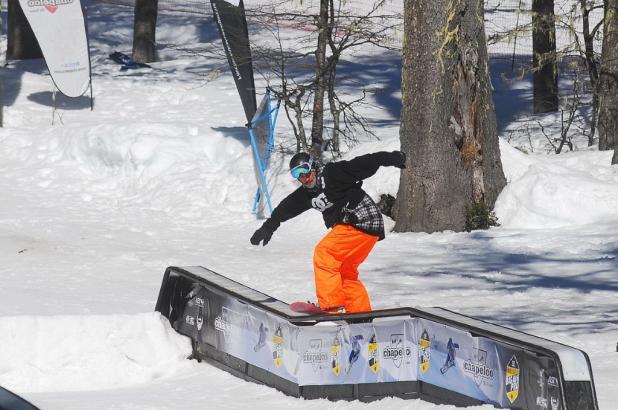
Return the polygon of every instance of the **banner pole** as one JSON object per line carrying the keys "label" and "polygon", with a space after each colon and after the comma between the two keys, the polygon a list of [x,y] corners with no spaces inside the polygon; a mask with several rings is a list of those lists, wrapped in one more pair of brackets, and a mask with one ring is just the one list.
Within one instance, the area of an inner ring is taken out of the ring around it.
{"label": "banner pole", "polygon": [[56,89],[54,84],[54,87],[52,91],[52,103],[53,101],[52,108],[52,121],[51,125],[53,126],[55,121],[56,101]]}
{"label": "banner pole", "polygon": [[271,200],[268,188],[268,185],[265,177],[261,159],[260,158],[252,127],[248,127],[252,148],[257,166],[258,166],[261,189],[262,192],[266,198],[270,213],[272,214],[272,207]]}

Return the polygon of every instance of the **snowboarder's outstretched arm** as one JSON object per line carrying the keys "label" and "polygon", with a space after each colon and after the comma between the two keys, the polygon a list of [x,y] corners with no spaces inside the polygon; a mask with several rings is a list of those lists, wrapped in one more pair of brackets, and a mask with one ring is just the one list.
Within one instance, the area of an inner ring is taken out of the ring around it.
{"label": "snowboarder's outstretched arm", "polygon": [[347,161],[339,161],[328,165],[333,168],[331,175],[335,175],[338,180],[345,183],[353,183],[370,177],[376,173],[380,166],[394,166],[401,169],[406,168],[406,155],[401,151],[393,151],[391,152],[381,151],[373,153],[359,156]]}
{"label": "snowboarder's outstretched arm", "polygon": [[310,203],[307,199],[302,187],[300,187],[282,200],[273,211],[270,218],[267,219],[258,230],[256,230],[250,239],[252,245],[259,245],[261,241],[264,247],[270,240],[275,230],[279,227],[281,223],[292,218],[299,215],[310,208]]}

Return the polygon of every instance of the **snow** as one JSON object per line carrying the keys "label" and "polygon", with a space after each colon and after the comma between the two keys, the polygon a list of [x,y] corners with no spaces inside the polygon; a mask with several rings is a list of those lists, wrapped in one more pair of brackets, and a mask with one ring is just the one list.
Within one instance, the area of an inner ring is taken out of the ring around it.
{"label": "snow", "polygon": [[[248,239],[261,222],[249,213],[256,185],[243,111],[224,60],[188,52],[188,48],[217,40],[216,27],[202,16],[161,11],[157,28],[163,60],[148,70],[123,72],[106,56],[114,51],[131,52],[132,8],[90,1],[88,10],[95,104],[91,112],[88,97],[71,100],[57,95],[59,109],[52,119],[51,81],[41,60],[13,62],[3,70],[4,127],[0,129],[0,254],[0,384],[27,398],[42,409],[196,409],[200,408],[311,409],[453,409],[449,406],[390,398],[372,403],[296,400],[268,387],[248,383],[207,364],[184,359],[192,352],[188,339],[176,334],[153,309],[165,267],[201,265],[285,301],[314,299],[311,258],[314,245],[326,232],[319,214],[311,211],[283,224],[266,247],[251,247]],[[576,141],[576,151],[555,155],[538,149],[527,154],[507,143],[507,128],[502,129],[500,149],[508,184],[495,205],[501,227],[468,233],[388,233],[360,268],[375,308],[405,306],[438,306],[582,349],[590,356],[601,410],[611,410],[618,401],[618,320],[618,184],[618,168],[610,166],[611,152],[600,152]],[[398,69],[387,71],[381,63],[397,61],[396,55],[369,50],[350,59],[356,70],[373,74],[360,76],[361,85],[377,87],[372,106],[364,107],[380,139],[365,141],[349,150],[344,157],[398,148]],[[275,204],[297,186],[286,171],[289,154],[275,153],[268,176]],[[383,168],[363,185],[373,197],[398,191],[398,170]],[[276,138],[281,147],[294,146],[288,123],[280,115]],[[529,91],[530,83],[523,79],[515,87]],[[520,96],[514,86],[501,91]]]}

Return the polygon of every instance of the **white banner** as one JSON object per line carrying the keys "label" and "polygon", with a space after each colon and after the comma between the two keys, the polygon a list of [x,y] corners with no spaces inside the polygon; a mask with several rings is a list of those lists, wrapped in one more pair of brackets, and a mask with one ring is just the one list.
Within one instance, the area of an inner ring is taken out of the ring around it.
{"label": "white banner", "polygon": [[69,97],[79,97],[88,89],[90,78],[90,66],[88,46],[85,23],[80,0],[18,0],[37,39],[53,81],[60,92]]}

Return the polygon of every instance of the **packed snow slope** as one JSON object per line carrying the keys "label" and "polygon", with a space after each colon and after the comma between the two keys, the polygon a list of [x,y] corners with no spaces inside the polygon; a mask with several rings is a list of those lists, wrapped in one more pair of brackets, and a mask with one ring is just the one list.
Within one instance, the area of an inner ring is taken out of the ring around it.
{"label": "packed snow slope", "polygon": [[[320,215],[312,210],[282,225],[266,248],[250,246],[249,238],[262,222],[249,212],[256,186],[249,143],[235,86],[223,59],[192,52],[219,39],[214,24],[204,16],[161,12],[156,30],[160,60],[149,69],[122,72],[107,56],[114,51],[131,52],[132,8],[88,1],[93,74],[94,111],[87,96],[71,100],[58,96],[54,113],[51,81],[41,60],[13,62],[3,69],[4,126],[0,132],[0,383],[44,409],[281,409],[449,409],[453,407],[391,399],[372,403],[295,400],[267,387],[248,383],[203,363],[184,359],[191,353],[190,341],[171,330],[168,323],[153,311],[165,267],[202,265],[285,301],[313,299],[312,247],[326,232]],[[403,306],[439,306],[580,348],[590,354],[601,410],[612,410],[618,402],[618,274],[618,168],[610,166],[611,152],[599,152],[576,142],[576,151],[554,156],[542,150],[526,154],[502,138],[500,148],[508,183],[495,206],[501,227],[467,233],[388,233],[360,269],[376,309]],[[344,62],[342,68],[358,73],[350,93],[362,86],[372,89],[371,105],[363,108],[380,139],[365,140],[345,153],[345,159],[373,151],[398,149],[399,60],[397,54],[366,48]],[[291,153],[276,150],[268,176],[275,204],[297,186],[285,169]],[[397,194],[399,170],[383,168],[363,185],[376,200],[383,193]],[[294,147],[294,139],[282,115],[275,136],[279,148]],[[512,100],[513,111],[520,111],[529,101]]]}

